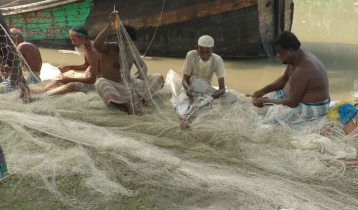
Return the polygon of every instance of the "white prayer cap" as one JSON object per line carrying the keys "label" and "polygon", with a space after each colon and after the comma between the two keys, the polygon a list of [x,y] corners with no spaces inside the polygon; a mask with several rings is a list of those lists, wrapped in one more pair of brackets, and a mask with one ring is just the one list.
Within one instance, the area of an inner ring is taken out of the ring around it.
{"label": "white prayer cap", "polygon": [[214,40],[211,36],[205,35],[203,36],[201,36],[198,41],[198,45],[202,47],[214,47]]}

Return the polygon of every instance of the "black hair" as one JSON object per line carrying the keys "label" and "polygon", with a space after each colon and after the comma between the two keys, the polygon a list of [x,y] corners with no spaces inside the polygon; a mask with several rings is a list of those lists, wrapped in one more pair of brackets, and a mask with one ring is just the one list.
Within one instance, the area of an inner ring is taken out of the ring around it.
{"label": "black hair", "polygon": [[135,28],[131,26],[125,25],[124,26],[124,27],[126,31],[130,37],[132,41],[136,41],[137,39],[137,32]]}
{"label": "black hair", "polygon": [[276,46],[278,45],[282,47],[280,48],[287,49],[292,48],[293,50],[297,50],[300,48],[301,44],[297,37],[292,33],[287,31],[283,31],[282,33],[278,35],[274,41],[274,45]]}

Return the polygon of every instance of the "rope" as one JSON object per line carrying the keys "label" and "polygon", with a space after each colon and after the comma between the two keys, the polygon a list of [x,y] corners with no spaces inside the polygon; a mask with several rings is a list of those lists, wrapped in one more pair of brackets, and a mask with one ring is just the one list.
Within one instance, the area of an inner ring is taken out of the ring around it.
{"label": "rope", "polygon": [[[133,116],[135,116],[135,111],[133,97],[131,89],[129,85],[129,82],[131,81],[127,81],[128,77],[130,77],[131,76],[127,74],[129,73],[125,71],[126,69],[120,64],[121,65],[120,69],[121,75],[121,77],[127,87],[128,90],[130,95],[132,111]],[[120,27],[123,26],[123,25],[118,15],[116,15],[116,20],[115,27],[116,31],[117,39],[119,49],[119,61],[121,61],[121,59],[125,59],[126,58],[122,58],[120,50],[120,48],[125,46],[120,46],[121,41],[125,39],[125,37],[122,37],[122,35],[119,30],[120,30]],[[130,69],[129,70],[130,72]]]}
{"label": "rope", "polygon": [[143,59],[146,55],[146,54],[148,51],[154,39],[160,23],[162,18],[163,13],[166,1],[167,0],[164,0],[163,3],[161,12],[158,22],[157,26],[152,38],[150,43],[148,47],[143,56]]}

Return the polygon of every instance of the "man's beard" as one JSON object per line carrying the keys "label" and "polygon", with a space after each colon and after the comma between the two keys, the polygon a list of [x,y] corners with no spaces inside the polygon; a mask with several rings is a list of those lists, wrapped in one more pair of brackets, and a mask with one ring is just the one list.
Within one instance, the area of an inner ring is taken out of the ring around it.
{"label": "man's beard", "polygon": [[79,46],[75,47],[75,51],[81,54],[83,54],[85,49],[83,44],[82,42]]}

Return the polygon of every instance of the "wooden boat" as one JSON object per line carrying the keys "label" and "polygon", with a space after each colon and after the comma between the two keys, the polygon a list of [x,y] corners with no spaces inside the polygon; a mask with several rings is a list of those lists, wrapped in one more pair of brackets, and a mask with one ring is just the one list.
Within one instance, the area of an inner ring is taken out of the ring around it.
{"label": "wooden boat", "polygon": [[[291,30],[293,15],[293,0],[182,0],[178,1],[160,0],[48,0],[44,1],[34,0],[21,0],[8,7],[2,7],[1,9],[10,27],[18,28],[23,31],[27,39],[41,46],[62,48],[69,47],[68,32],[71,27],[83,24],[89,29],[91,37],[95,37],[104,27],[108,22],[108,15],[113,11],[114,7],[119,11],[120,18],[124,23],[135,27],[138,31],[137,47],[142,54],[149,48],[147,55],[152,56],[161,56],[184,57],[189,50],[194,49],[198,38],[205,34],[210,35],[215,39],[216,53],[224,57],[256,57],[272,55],[274,51],[272,44],[273,39],[281,30]],[[2,0],[2,5],[12,3],[8,0]]]}

